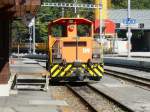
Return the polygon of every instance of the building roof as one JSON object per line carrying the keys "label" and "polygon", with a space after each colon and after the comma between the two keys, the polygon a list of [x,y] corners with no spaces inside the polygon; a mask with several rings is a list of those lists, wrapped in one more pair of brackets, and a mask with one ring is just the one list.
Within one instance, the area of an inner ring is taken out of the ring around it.
{"label": "building roof", "polygon": [[[131,9],[131,18],[132,18],[136,19],[137,23],[144,23],[144,29],[150,29],[150,10],[137,10],[133,9],[132,11]],[[113,9],[108,11],[109,18],[115,22],[116,23],[122,23],[123,21],[123,19],[127,18],[127,9]]]}

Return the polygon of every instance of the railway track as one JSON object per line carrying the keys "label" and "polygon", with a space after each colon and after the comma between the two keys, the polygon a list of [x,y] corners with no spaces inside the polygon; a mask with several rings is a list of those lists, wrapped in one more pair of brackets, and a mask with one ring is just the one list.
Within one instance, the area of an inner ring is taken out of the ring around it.
{"label": "railway track", "polygon": [[83,86],[73,86],[66,84],[68,85],[66,85],[69,90],[73,92],[76,96],[80,98],[80,99],[88,108],[91,112],[101,112],[105,111],[116,112],[133,112],[135,111],[131,109],[131,108],[124,105],[120,102],[106,94],[102,91],[99,90],[92,86],[88,84],[87,84]]}
{"label": "railway track", "polygon": [[123,79],[131,82],[141,86],[145,86],[149,88],[150,90],[150,79],[145,78],[138,76],[133,75],[128,73],[123,73],[118,71],[108,70],[110,69],[105,69],[105,73],[106,75],[110,75],[115,77]]}
{"label": "railway track", "polygon": [[[85,83],[86,84],[77,85],[75,86],[67,83],[67,85],[65,84],[69,90],[83,102],[83,106],[84,105],[92,112],[105,112],[103,111],[112,112],[133,112],[137,109],[133,110],[132,106],[128,105],[120,100],[116,98],[113,98],[109,93],[105,93],[104,91],[99,89],[99,90],[95,88],[96,86],[89,85]],[[128,81],[136,83],[136,85],[141,85],[137,87],[141,87],[143,90],[143,86],[150,88],[150,80],[148,79],[137,76],[134,76],[130,74],[122,74],[121,72],[117,72],[117,73],[110,70],[106,70],[105,68],[105,73],[111,75],[113,75],[116,79],[116,77],[124,80],[128,80]],[[128,99],[124,101],[128,102]]]}

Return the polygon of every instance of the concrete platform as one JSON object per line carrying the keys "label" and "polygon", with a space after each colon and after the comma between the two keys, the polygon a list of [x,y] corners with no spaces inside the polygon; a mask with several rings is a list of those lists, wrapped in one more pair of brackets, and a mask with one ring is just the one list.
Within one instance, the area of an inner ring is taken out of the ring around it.
{"label": "concrete platform", "polygon": [[[0,89],[0,92],[4,92],[2,93],[6,96],[4,97],[0,97],[0,112],[57,112],[61,111],[60,108],[60,107],[67,106],[69,105],[63,100],[57,100],[53,99],[52,94],[52,90],[49,88],[46,92],[38,89],[30,88],[30,86],[27,86],[27,88],[25,88],[9,90],[9,92],[7,96],[5,95],[6,93]],[[16,76],[14,75],[19,74],[19,77],[22,78],[39,78],[43,75],[47,74],[47,71],[35,61],[30,59],[11,59],[10,62],[10,68],[11,76]],[[7,89],[10,89],[10,87],[8,88],[7,86]]]}
{"label": "concrete platform", "polygon": [[[138,58],[150,58],[150,52],[131,52],[130,55],[131,57]],[[117,54],[105,54],[106,58],[107,56],[110,57],[127,57],[128,55],[128,53],[121,53]]]}
{"label": "concrete platform", "polygon": [[0,97],[0,112],[58,112],[60,111],[58,107],[63,106],[68,106],[68,104],[64,101],[60,100],[56,100],[52,99],[51,94],[51,90],[46,91],[48,92],[29,90],[31,91],[27,90],[20,90],[16,92],[12,92],[10,96],[6,97]]}
{"label": "concrete platform", "polygon": [[131,66],[136,67],[145,68],[149,69],[150,67],[150,58],[141,58],[129,57],[131,58],[126,57],[122,57],[112,56],[114,57],[110,56],[105,56],[104,58],[104,62],[106,65],[109,64],[120,65]]}
{"label": "concrete platform", "polygon": [[[137,57],[150,58],[150,52],[132,52],[129,54],[133,57]],[[127,53],[122,53],[118,54],[118,56],[122,56],[127,57]]]}
{"label": "concrete platform", "polygon": [[139,70],[135,70],[127,68],[120,67],[108,66],[104,66],[104,69],[108,70],[106,69],[114,71],[119,71],[119,72],[128,74],[139,77],[143,77],[142,78],[150,80],[150,72],[141,71]]}
{"label": "concrete platform", "polygon": [[136,112],[150,112],[150,91],[148,90],[143,89],[139,87],[133,86],[135,85],[130,85],[123,81],[112,78],[104,75],[103,79],[98,83],[96,84],[92,84],[92,86],[96,87],[96,88],[115,99],[120,102],[124,105],[128,107]]}
{"label": "concrete platform", "polygon": [[13,72],[14,73],[15,72],[17,74],[28,74],[41,75],[45,75],[49,73],[43,68],[43,67],[39,65],[37,61],[31,59],[25,58],[18,59],[16,58],[11,60],[13,60],[13,64],[12,62],[10,65],[11,74]]}

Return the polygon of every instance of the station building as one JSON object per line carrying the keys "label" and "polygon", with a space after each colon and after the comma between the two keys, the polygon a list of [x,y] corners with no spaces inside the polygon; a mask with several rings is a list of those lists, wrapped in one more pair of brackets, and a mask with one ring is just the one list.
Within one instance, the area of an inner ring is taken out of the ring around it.
{"label": "station building", "polygon": [[[132,47],[132,51],[137,52],[150,52],[150,10],[138,10],[132,9],[131,12],[131,18],[132,18],[136,19],[136,23],[142,23],[144,24],[144,28],[140,29],[142,28],[132,28],[132,36],[131,41]],[[110,9],[112,10],[108,10],[108,14],[110,19],[114,21],[116,23],[123,23],[123,20],[127,18],[127,9]],[[126,38],[126,34],[127,30],[126,28],[121,28],[121,25],[119,29],[118,27],[118,33],[120,33],[125,34],[120,37],[121,38]]]}

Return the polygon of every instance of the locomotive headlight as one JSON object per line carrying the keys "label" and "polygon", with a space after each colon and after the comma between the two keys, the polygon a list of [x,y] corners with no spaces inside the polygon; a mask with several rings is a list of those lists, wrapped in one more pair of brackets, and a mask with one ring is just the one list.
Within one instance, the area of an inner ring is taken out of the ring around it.
{"label": "locomotive headlight", "polygon": [[61,54],[57,54],[57,58],[62,58],[62,55]]}
{"label": "locomotive headlight", "polygon": [[92,54],[92,58],[100,58],[100,54]]}

